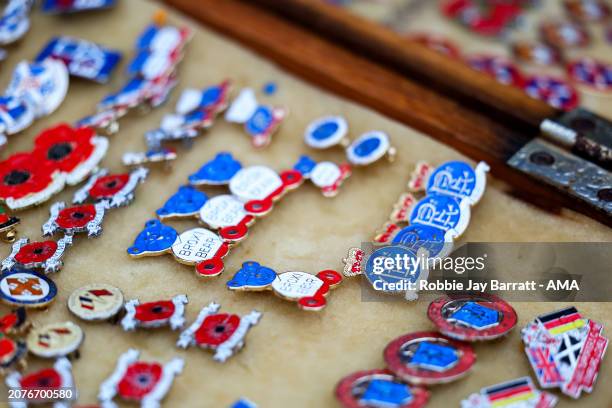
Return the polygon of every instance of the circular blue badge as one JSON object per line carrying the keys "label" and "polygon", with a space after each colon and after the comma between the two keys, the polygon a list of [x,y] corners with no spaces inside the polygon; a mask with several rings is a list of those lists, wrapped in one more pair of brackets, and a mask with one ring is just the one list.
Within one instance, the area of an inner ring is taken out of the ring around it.
{"label": "circular blue badge", "polygon": [[346,137],[348,130],[348,125],[345,119],[339,116],[326,116],[318,119],[310,123],[306,130],[304,135],[305,143],[312,148],[321,149],[325,149],[338,144]]}
{"label": "circular blue badge", "polygon": [[410,225],[400,230],[395,236],[392,242],[394,244],[402,245],[412,249],[416,252],[420,248],[425,248],[428,252],[428,257],[435,257],[440,255],[451,243],[445,242],[445,231],[428,225]]}
{"label": "circular blue badge", "polygon": [[380,159],[387,153],[390,148],[390,143],[388,135],[386,133],[378,131],[372,131],[363,134],[348,147],[346,151],[348,160],[353,164],[358,165],[368,165]]}
{"label": "circular blue badge", "polygon": [[57,294],[57,287],[54,282],[44,275],[37,272],[25,269],[15,269],[0,275],[0,294],[2,301],[11,305],[30,307],[43,307],[53,301]]}
{"label": "circular blue badge", "polygon": [[439,166],[435,170],[429,177],[426,190],[427,194],[444,194],[459,198],[471,198],[475,190],[477,183],[476,173],[472,167],[467,163],[459,161],[450,161]]}
{"label": "circular blue badge", "polygon": [[421,278],[423,262],[417,255],[413,249],[402,245],[392,245],[377,249],[369,256],[364,269],[364,274],[375,290],[390,293],[402,293],[416,290],[414,284]]}
{"label": "circular blue badge", "polygon": [[437,228],[446,232],[452,229],[459,235],[466,229],[469,221],[469,206],[465,207],[460,205],[460,201],[450,196],[433,194],[426,196],[415,205],[411,212],[409,221],[411,225],[422,225]]}

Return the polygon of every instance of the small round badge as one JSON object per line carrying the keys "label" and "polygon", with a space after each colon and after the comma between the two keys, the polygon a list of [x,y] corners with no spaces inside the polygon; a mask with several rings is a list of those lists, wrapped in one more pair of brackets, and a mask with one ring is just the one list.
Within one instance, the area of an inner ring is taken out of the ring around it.
{"label": "small round badge", "polygon": [[231,226],[235,226],[243,222],[248,215],[244,209],[244,204],[242,202],[232,195],[224,194],[209,199],[201,208],[199,212],[200,220],[211,227],[217,229]]}
{"label": "small round badge", "polygon": [[254,200],[263,200],[267,198],[283,186],[283,181],[275,171],[265,166],[250,166],[240,170],[233,176],[229,182],[229,189],[234,195],[244,202]]}
{"label": "small round badge", "polygon": [[445,337],[435,332],[417,332],[404,335],[390,342],[384,350],[384,358],[390,371],[400,378],[412,384],[435,384],[451,382],[467,374],[476,360],[476,356],[471,346]]}
{"label": "small round badge", "polygon": [[188,265],[195,265],[200,262],[213,258],[224,244],[223,240],[216,233],[204,228],[194,228],[181,233],[178,237],[176,241],[171,248],[172,253],[178,262]]}
{"label": "small round badge", "polygon": [[490,340],[506,335],[516,325],[518,317],[515,311],[507,302],[496,296],[482,293],[477,295],[451,295],[443,296],[433,301],[429,306],[427,314],[429,318],[438,328],[443,335],[459,340],[467,341]]}
{"label": "small round badge", "polygon": [[424,388],[416,386],[411,386],[399,380],[389,371],[389,370],[376,369],[356,372],[344,378],[337,384],[335,392],[337,399],[344,408],[392,407],[395,408],[420,408],[425,406],[429,398],[430,393]]}
{"label": "small round badge", "polygon": [[21,306],[33,308],[40,308],[45,307],[52,302],[57,294],[57,288],[54,282],[42,274],[28,270],[14,270],[4,273],[0,278],[0,295],[3,302],[13,306]]}
{"label": "small round badge", "polygon": [[117,315],[123,307],[124,299],[122,292],[117,288],[111,285],[100,283],[94,283],[82,287],[72,292],[68,300],[68,310],[81,319],[88,321],[99,321],[111,319]]}
{"label": "small round badge", "polygon": [[309,146],[316,149],[325,149],[339,144],[344,146],[348,145],[348,140],[346,136],[348,132],[348,125],[345,119],[340,116],[327,116],[318,119],[310,123],[306,129],[304,136],[305,143]]}
{"label": "small round badge", "polygon": [[84,339],[84,333],[79,326],[71,322],[64,322],[48,324],[39,328],[34,328],[27,337],[27,342],[28,350],[33,354],[39,357],[46,358],[55,358],[69,355],[77,352]]}
{"label": "small round badge", "polygon": [[387,154],[390,160],[393,160],[395,153],[395,148],[391,147],[389,137],[386,133],[379,131],[371,131],[363,134],[353,142],[351,144],[346,150],[347,157],[350,162],[355,165],[368,165],[374,163]]}

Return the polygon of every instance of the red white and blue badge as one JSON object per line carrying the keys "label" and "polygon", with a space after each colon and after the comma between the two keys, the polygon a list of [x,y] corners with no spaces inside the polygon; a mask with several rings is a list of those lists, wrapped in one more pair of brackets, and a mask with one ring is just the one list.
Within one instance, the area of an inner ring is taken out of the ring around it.
{"label": "red white and blue badge", "polygon": [[241,241],[247,236],[249,226],[254,223],[255,219],[253,216],[247,213],[242,202],[232,195],[223,194],[214,197],[208,200],[202,207],[199,212],[200,221],[214,229],[218,230],[220,236],[225,240],[233,243]]}
{"label": "red white and blue badge", "polygon": [[246,261],[226,285],[231,290],[256,291],[273,290],[275,294],[284,299],[297,302],[301,309],[309,311],[321,311],[327,304],[326,298],[330,291],[342,282],[342,275],[332,270],[323,270],[315,275],[300,271],[289,271],[278,274],[270,268],[265,267],[254,261]]}
{"label": "red white and blue badge", "polygon": [[452,241],[461,235],[468,226],[470,218],[470,203],[466,200],[461,200],[448,195],[443,195],[433,194],[424,197],[413,207],[409,217],[410,225],[418,225],[435,228],[444,231],[445,241]]}
{"label": "red white and blue badge", "polygon": [[496,296],[483,293],[475,295],[447,295],[439,298],[430,303],[427,313],[429,318],[445,336],[459,340],[466,341],[492,340],[505,335],[514,328],[518,319],[516,312],[508,303]]}
{"label": "red white and blue badge", "polygon": [[62,61],[66,66],[71,75],[91,80],[102,83],[107,83],[113,71],[121,59],[121,53],[92,42],[67,36],[59,36],[52,39],[42,50],[36,58],[35,62],[41,62],[48,58],[52,58]]}
{"label": "red white and blue badge", "polygon": [[472,348],[469,344],[452,340],[435,332],[417,332],[404,335],[390,342],[384,350],[384,358],[388,368],[392,373],[401,379],[415,385],[429,385],[452,382],[466,375],[475,362],[476,356]]}
{"label": "red white and blue badge", "polygon": [[6,144],[7,140],[5,135],[11,135],[19,132],[25,129],[31,125],[35,118],[35,109],[24,100],[24,99],[8,95],[0,96],[0,145]]}
{"label": "red white and blue badge", "polygon": [[55,358],[69,356],[79,357],[79,349],[84,339],[84,332],[79,326],[69,321],[46,324],[42,326],[35,326],[28,335],[26,341],[29,353],[41,358]]}
{"label": "red white and blue badge", "polygon": [[568,48],[578,48],[587,46],[591,42],[591,37],[584,27],[579,24],[566,21],[545,21],[540,26],[540,34],[543,40],[552,46],[562,50]]}
{"label": "red white and blue badge", "polygon": [[52,235],[57,231],[61,231],[68,235],[72,235],[83,232],[87,232],[88,237],[96,237],[102,233],[102,224],[107,206],[107,202],[102,202],[95,204],[91,204],[75,205],[67,208],[64,202],[55,202],[50,209],[50,217],[43,225],[42,229],[44,237]]}
{"label": "red white and blue badge", "polygon": [[368,165],[373,163],[385,156],[391,161],[394,159],[395,153],[395,148],[391,146],[389,136],[385,133],[381,131],[370,131],[361,135],[346,148],[346,153],[348,161],[353,165],[362,166]]}
{"label": "red white and blue badge", "polygon": [[191,346],[196,346],[214,351],[214,360],[223,363],[237,352],[244,347],[246,336],[252,327],[258,323],[262,315],[259,311],[254,310],[244,316],[240,316],[235,314],[219,313],[220,304],[212,302],[200,311],[196,320],[185,330],[180,335],[177,346],[181,348],[187,348]]}
{"label": "red white and blue badge", "polygon": [[316,162],[308,156],[302,155],[298,161],[294,166],[294,170],[300,171],[304,179],[308,179],[316,186],[321,189],[322,194],[326,197],[333,197],[337,195],[342,184],[352,173],[350,165],[346,164],[338,165],[330,161]]}
{"label": "red white and blue badge", "polygon": [[33,0],[9,0],[0,17],[0,45],[8,45],[20,39],[26,34],[30,27],[30,21],[29,14],[34,2]]}
{"label": "red white and blue badge", "polygon": [[612,90],[612,64],[608,64],[591,58],[581,58],[581,59],[568,63],[566,69],[571,80],[578,85],[585,86],[597,91],[606,92]]}
{"label": "red white and blue badge", "polygon": [[523,89],[526,94],[533,98],[541,100],[558,109],[566,111],[571,110],[578,106],[580,99],[578,92],[571,84],[562,79],[542,75],[529,77],[526,81]]}
{"label": "red white and blue badge", "polygon": [[[27,407],[28,404],[37,405],[42,402],[47,403],[53,402],[55,407],[70,406],[73,399],[70,393],[60,391],[74,390],[75,385],[72,370],[72,366],[69,359],[64,356],[56,360],[52,368],[44,368],[34,372],[24,375],[17,371],[14,371],[5,378],[5,384],[9,390],[13,390],[16,394],[25,396],[24,400],[11,405],[18,404],[23,407]],[[39,394],[41,390],[45,390],[44,395],[49,397],[43,398]]]}
{"label": "red white and blue badge", "polygon": [[285,108],[260,105],[257,101],[253,89],[249,88],[244,88],[234,100],[225,114],[225,120],[232,123],[243,124],[246,132],[251,138],[252,145],[259,148],[264,147],[270,144],[272,136],[289,112]]}
{"label": "red white and blue badge", "polygon": [[98,203],[102,202],[107,204],[107,208],[115,208],[128,205],[134,200],[136,187],[145,181],[148,174],[149,170],[140,166],[127,174],[111,174],[105,169],[101,169],[94,173],[83,187],[75,192],[73,199],[73,204],[81,204],[89,200]]}
{"label": "red white and blue badge", "polygon": [[101,405],[107,407],[116,406],[113,399],[118,396],[126,401],[139,402],[142,407],[159,407],[162,400],[169,391],[176,376],[182,372],[184,365],[184,360],[180,358],[174,358],[163,365],[156,362],[145,362],[139,361],[140,351],[134,349],[130,349],[119,357],[114,371],[100,386],[98,396]]}
{"label": "red white and blue badge", "polygon": [[603,327],[600,323],[595,322],[582,316],[575,307],[568,307],[564,309],[539,316],[522,330],[522,338],[525,345],[525,351],[541,387],[546,388],[559,387],[563,393],[573,398],[579,398],[582,392],[592,392],[609,340],[602,335]]}
{"label": "red white and blue badge", "polygon": [[57,287],[53,281],[40,273],[25,269],[13,269],[0,275],[0,296],[2,301],[7,304],[13,306],[21,306],[29,308],[45,308],[54,300],[57,294]]}
{"label": "red white and blue badge", "polygon": [[100,132],[105,135],[112,135],[118,132],[119,128],[118,118],[119,118],[125,114],[124,112],[118,112],[114,110],[107,110],[90,115],[83,118],[76,122],[75,126],[78,128],[83,127],[93,128],[96,132]]}
{"label": "red white and blue badge", "polygon": [[187,186],[180,186],[177,192],[175,193],[165,202],[163,206],[156,211],[157,216],[162,220],[176,218],[190,218],[198,216],[202,208],[209,199],[206,193],[200,191],[194,187],[186,185]]}
{"label": "red white and blue badge", "polygon": [[558,398],[552,394],[538,390],[532,382],[531,377],[523,377],[487,387],[481,389],[479,393],[472,394],[467,398],[461,401],[461,408],[494,408],[499,407],[544,408],[552,408],[556,406]]}
{"label": "red white and blue badge", "polygon": [[564,0],[563,3],[565,9],[571,18],[584,23],[598,22],[605,21],[610,16],[611,12],[610,6],[603,0]]}
{"label": "red white and blue badge", "polygon": [[13,370],[18,371],[25,368],[25,359],[27,356],[27,345],[25,341],[20,339],[16,340],[4,334],[0,334],[0,374],[3,375]]}
{"label": "red white and blue badge", "polygon": [[194,186],[205,185],[225,185],[229,184],[231,179],[242,169],[242,164],[232,156],[232,154],[228,152],[218,152],[214,158],[208,161],[196,172],[188,176],[189,183]]}
{"label": "red white and blue badge", "polygon": [[429,399],[430,394],[425,388],[417,386],[410,385],[400,380],[388,370],[380,369],[361,371],[349,375],[342,379],[337,385],[335,391],[336,398],[343,408],[372,408],[376,407],[395,408],[420,408],[424,407]]}
{"label": "red white and blue badge", "polygon": [[326,149],[336,145],[348,146],[349,142],[347,138],[348,130],[348,123],[342,116],[327,116],[318,119],[310,123],[306,129],[304,135],[304,141],[309,146],[316,149]]}
{"label": "red white and blue badge", "polygon": [[22,238],[13,243],[12,250],[8,257],[2,260],[1,267],[2,271],[10,270],[16,267],[30,269],[40,269],[46,273],[57,272],[63,267],[63,257],[67,249],[72,243],[72,235],[66,235],[57,241],[51,240],[35,242],[30,242],[28,238]]}
{"label": "red white and blue badge", "polygon": [[484,193],[486,186],[486,175],[490,168],[485,162],[479,162],[475,168],[462,161],[451,161],[442,164],[433,170],[428,176],[425,190],[427,195],[447,195],[462,200],[467,200],[471,205],[475,205],[481,198]]}
{"label": "red white and blue badge", "polygon": [[469,66],[476,70],[484,73],[494,78],[499,82],[505,85],[521,87],[524,81],[523,76],[517,66],[510,61],[498,56],[478,55],[466,57],[466,61]]}
{"label": "red white and blue badge", "polygon": [[139,327],[146,328],[157,328],[165,326],[169,326],[172,330],[177,330],[183,327],[185,320],[184,314],[185,312],[185,306],[188,302],[187,296],[183,294],[174,296],[171,300],[164,300],[142,303],[137,299],[131,299],[125,303],[125,315],[121,321],[121,325],[125,331],[132,331]]}
{"label": "red white and blue badge", "polygon": [[55,14],[64,13],[70,13],[93,10],[104,9],[112,7],[116,4],[116,0],[44,0],[42,6],[43,12]]}
{"label": "red white and blue badge", "polygon": [[513,56],[520,61],[528,63],[546,66],[551,66],[557,64],[561,61],[561,56],[559,52],[556,48],[541,42],[521,41],[515,41],[511,47]]}

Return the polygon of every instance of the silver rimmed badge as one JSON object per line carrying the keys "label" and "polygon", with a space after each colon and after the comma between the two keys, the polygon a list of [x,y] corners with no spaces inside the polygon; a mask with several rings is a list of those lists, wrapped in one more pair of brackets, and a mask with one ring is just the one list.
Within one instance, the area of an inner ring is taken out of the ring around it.
{"label": "silver rimmed badge", "polygon": [[2,261],[0,268],[4,271],[13,269],[15,266],[28,269],[38,269],[42,270],[46,273],[57,272],[63,267],[63,257],[67,249],[72,243],[72,235],[66,235],[57,241],[51,240],[34,242],[30,242],[28,238],[22,238],[13,243],[11,254]]}
{"label": "silver rimmed badge", "polygon": [[124,304],[124,298],[122,292],[117,288],[111,285],[100,283],[93,283],[79,288],[72,292],[68,300],[67,305],[70,312],[81,319],[87,321],[99,321],[110,320],[116,318],[122,309]]}
{"label": "silver rimmed badge", "polygon": [[125,331],[132,331],[139,327],[146,328],[156,328],[165,326],[169,326],[172,330],[177,330],[183,327],[185,320],[184,314],[185,312],[185,306],[188,302],[187,296],[183,294],[174,296],[172,299],[142,303],[137,299],[128,300],[125,304],[125,315],[121,321],[121,325]]}
{"label": "silver rimmed badge", "polygon": [[347,158],[352,165],[363,166],[369,165],[377,161],[386,155],[389,161],[393,161],[396,154],[396,149],[391,146],[389,135],[381,131],[370,131],[363,134],[351,143],[346,149]]}
{"label": "silver rimmed badge", "polygon": [[114,208],[129,205],[133,200],[137,186],[145,181],[148,174],[149,170],[143,167],[138,167],[129,173],[115,174],[109,174],[108,169],[101,169],[94,173],[83,187],[75,192],[73,199],[73,204],[81,204],[89,200],[96,202],[105,202],[109,208]]}
{"label": "silver rimmed badge", "polygon": [[72,235],[76,233],[87,232],[88,237],[96,237],[102,233],[102,223],[107,207],[107,202],[102,202],[95,204],[91,204],[75,205],[67,208],[64,202],[56,202],[51,206],[50,213],[50,218],[43,225],[42,229],[44,237],[52,235],[57,231],[61,231],[68,235]]}
{"label": "silver rimmed badge", "polygon": [[348,131],[348,123],[342,116],[326,116],[315,120],[309,124],[304,133],[304,142],[310,147],[317,149],[326,149],[334,146],[339,145],[345,148],[349,146],[350,142],[347,137]]}

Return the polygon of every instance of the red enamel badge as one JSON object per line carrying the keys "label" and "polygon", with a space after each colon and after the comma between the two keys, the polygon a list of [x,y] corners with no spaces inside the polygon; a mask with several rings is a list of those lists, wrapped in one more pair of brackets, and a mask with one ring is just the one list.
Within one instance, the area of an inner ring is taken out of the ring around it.
{"label": "red enamel badge", "polygon": [[51,206],[50,212],[51,214],[49,219],[43,226],[43,235],[48,236],[53,234],[59,230],[63,231],[65,234],[70,235],[81,232],[87,232],[89,237],[101,235],[102,229],[101,224],[105,214],[106,207],[106,203],[77,205],[68,207],[62,202],[57,202]]}
{"label": "red enamel badge", "polygon": [[100,170],[93,174],[85,185],[75,193],[72,203],[81,204],[88,200],[107,203],[109,208],[113,208],[128,205],[133,201],[135,188],[145,180],[148,174],[148,169],[140,167],[129,173],[117,174],[109,174],[108,170],[104,169]]}
{"label": "red enamel badge", "polygon": [[[35,372],[25,375],[18,372],[13,372],[6,377],[5,381],[8,388],[12,390],[24,391],[45,389],[46,390],[69,390],[73,391],[74,383],[71,363],[67,358],[63,357],[56,360],[52,368],[45,368]],[[25,392],[18,395],[26,395],[24,406],[28,403],[53,402],[58,403],[54,406],[63,406],[71,400],[73,396],[70,392],[54,394],[52,398],[45,397],[43,401],[37,393],[31,393],[35,395],[33,396]]]}
{"label": "red enamel badge", "polygon": [[184,316],[185,306],[188,302],[187,295],[178,295],[169,300],[165,300],[143,303],[141,305],[138,299],[132,299],[125,304],[126,314],[121,322],[122,327],[127,331],[135,330],[137,327],[150,328],[155,328],[169,325],[173,331],[182,327],[185,321]]}
{"label": "red enamel badge", "polygon": [[35,242],[29,242],[29,239],[23,238],[15,242],[10,255],[2,261],[1,268],[3,271],[12,269],[13,267],[18,266],[28,269],[41,269],[48,273],[59,271],[63,265],[62,259],[68,246],[72,245],[72,235],[67,235],[57,241],[50,240]]}

